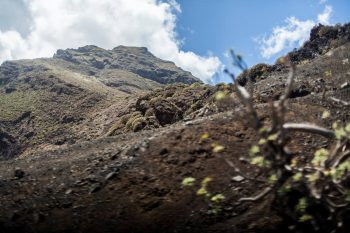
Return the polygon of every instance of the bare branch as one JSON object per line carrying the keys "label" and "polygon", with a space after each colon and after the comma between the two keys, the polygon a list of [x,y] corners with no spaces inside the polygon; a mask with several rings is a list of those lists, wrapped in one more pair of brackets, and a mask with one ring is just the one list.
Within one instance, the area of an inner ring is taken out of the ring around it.
{"label": "bare branch", "polygon": [[333,182],[333,183],[335,187],[338,191],[340,193],[343,195],[347,195],[345,194],[347,193],[344,187],[337,183]]}
{"label": "bare branch", "polygon": [[260,127],[260,121],[259,121],[257,113],[253,105],[250,94],[248,92],[244,87],[239,85],[240,84],[237,84],[235,85],[237,90],[238,96],[244,104],[248,110],[248,111],[252,116],[254,123],[254,127],[255,129],[259,129]]}
{"label": "bare branch", "polygon": [[241,176],[248,180],[258,181],[260,182],[264,182],[265,184],[266,180],[265,180],[254,178],[252,178],[247,176],[242,172],[241,171],[238,167],[234,165],[234,163],[226,158],[224,159],[227,164],[232,168],[233,168],[235,172],[239,174]]}
{"label": "bare branch", "polygon": [[327,203],[332,207],[335,208],[343,208],[349,205],[349,203],[337,204],[332,201],[332,200],[329,199],[331,198],[326,198]]}
{"label": "bare branch", "polygon": [[337,167],[339,164],[345,160],[350,157],[350,151],[348,150],[346,151],[341,155],[337,158],[331,166],[333,168]]}
{"label": "bare branch", "polygon": [[287,81],[285,90],[284,94],[280,97],[279,101],[276,101],[273,105],[273,109],[272,114],[273,112],[272,119],[273,119],[272,128],[275,130],[281,131],[281,138],[285,139],[283,131],[283,125],[285,121],[286,105],[286,101],[290,94],[292,90],[294,82],[295,76],[295,65],[291,63],[292,62],[288,59],[287,61],[289,64],[291,68]]}
{"label": "bare branch", "polygon": [[343,147],[344,143],[343,143],[339,141],[337,141],[336,144],[335,148],[331,151],[331,153],[328,158],[325,162],[325,168],[329,169],[332,165],[334,160],[336,159],[338,154],[342,147]]}
{"label": "bare branch", "polygon": [[252,197],[247,197],[241,198],[237,201],[240,202],[251,201],[255,201],[259,200],[265,196],[273,190],[271,187],[266,187],[268,188],[265,188],[262,192],[257,195]]}
{"label": "bare branch", "polygon": [[237,85],[237,90],[238,88],[239,94],[240,94],[242,98],[245,103],[248,101],[251,102],[251,97],[249,93],[243,86]]}
{"label": "bare branch", "polygon": [[271,116],[271,123],[272,121],[271,130],[269,131],[274,132],[278,131],[277,130],[277,129],[279,122],[279,118],[277,110],[273,102],[270,102]]}
{"label": "bare branch", "polygon": [[296,131],[309,133],[316,134],[329,138],[335,138],[335,133],[331,130],[326,129],[316,125],[313,125],[309,123],[285,123],[282,128],[288,131]]}
{"label": "bare branch", "polygon": [[292,90],[294,82],[295,76],[295,65],[293,64],[289,61],[291,69],[291,71],[290,71],[288,79],[286,85],[287,83],[287,87],[286,87],[284,95],[283,94],[280,98],[281,104],[284,104],[285,101],[289,96]]}
{"label": "bare branch", "polygon": [[350,106],[350,102],[348,102],[338,99],[334,97],[330,97],[331,100],[337,103],[347,107]]}

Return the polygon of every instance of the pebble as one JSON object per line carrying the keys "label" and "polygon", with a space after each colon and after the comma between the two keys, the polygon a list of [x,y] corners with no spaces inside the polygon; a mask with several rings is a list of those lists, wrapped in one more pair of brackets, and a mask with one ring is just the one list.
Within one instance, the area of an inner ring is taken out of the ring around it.
{"label": "pebble", "polygon": [[99,184],[93,184],[95,185],[91,186],[91,188],[89,192],[91,194],[99,191],[100,189],[101,191],[101,185]]}
{"label": "pebble", "polygon": [[107,175],[105,178],[105,180],[109,180],[113,179],[116,175],[116,172],[111,172],[108,174]]}
{"label": "pebble", "polygon": [[18,179],[20,179],[24,177],[25,173],[24,171],[18,168],[16,168],[14,173],[14,177]]}
{"label": "pebble", "polygon": [[65,193],[67,195],[71,194],[73,191],[72,189],[68,189]]}
{"label": "pebble", "polygon": [[240,182],[244,180],[245,178],[242,176],[239,175],[232,177],[232,180],[236,182]]}
{"label": "pebble", "polygon": [[350,84],[347,82],[346,82],[341,85],[341,89],[343,89],[349,87],[350,87]]}

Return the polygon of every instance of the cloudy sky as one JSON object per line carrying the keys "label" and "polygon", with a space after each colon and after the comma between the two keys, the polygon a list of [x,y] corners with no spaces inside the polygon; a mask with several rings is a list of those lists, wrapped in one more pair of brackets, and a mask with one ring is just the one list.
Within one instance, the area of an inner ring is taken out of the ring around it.
{"label": "cloudy sky", "polygon": [[230,62],[225,53],[230,47],[244,55],[249,66],[261,62],[273,63],[276,58],[289,50],[299,46],[308,38],[309,30],[318,23],[327,24],[350,22],[350,0],[286,0],[282,1],[272,0],[222,0],[218,1],[210,0],[49,0],[0,0],[0,63],[6,60],[52,56],[58,48],[75,48],[90,44],[96,45],[107,49],[111,49],[119,45],[148,47],[151,52],[161,58],[173,61],[179,66],[205,81],[210,80],[215,72],[219,71]]}

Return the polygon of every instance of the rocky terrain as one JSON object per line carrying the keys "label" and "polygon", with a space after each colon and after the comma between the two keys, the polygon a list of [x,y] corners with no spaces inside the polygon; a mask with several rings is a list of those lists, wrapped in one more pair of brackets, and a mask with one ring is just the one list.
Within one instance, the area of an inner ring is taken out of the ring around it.
{"label": "rocky terrain", "polygon": [[16,156],[20,154],[25,155],[37,150],[49,150],[58,146],[74,144],[79,141],[91,140],[105,134],[110,123],[115,121],[117,117],[123,115],[126,108],[140,95],[154,89],[162,87],[164,84],[181,82],[189,84],[201,82],[197,78],[175,66],[173,63],[161,60],[155,57],[144,48],[139,48],[119,46],[110,51],[93,46],[87,46],[76,49],[58,50],[53,58],[4,62],[0,67],[0,124],[2,130],[18,141],[18,148],[11,153],[7,152],[0,159]]}
{"label": "rocky terrain", "polygon": [[[117,47],[109,52],[91,45],[77,49],[59,50],[53,58],[5,62],[0,68],[0,155],[2,159],[0,163],[0,232],[281,232],[290,230],[271,206],[271,197],[266,197],[263,201],[252,203],[236,203],[240,197],[249,196],[263,188],[265,183],[239,177],[232,164],[249,177],[265,178],[264,172],[247,162],[249,148],[258,140],[256,133],[249,128],[243,105],[236,96],[232,85],[209,86],[169,62],[157,59],[144,48]],[[289,111],[286,117],[290,122],[314,122],[329,129],[335,120],[350,122],[349,106],[332,101],[331,97],[350,102],[350,24],[332,27],[318,26],[312,30],[310,39],[303,47],[290,53],[292,60],[297,64],[295,83],[288,104]],[[282,95],[290,68],[278,62],[274,65],[260,64],[241,74],[237,80],[252,92],[260,118],[268,122],[270,117],[269,103]],[[207,203],[195,194],[195,189],[184,189],[180,181],[189,176],[201,179],[210,176],[214,181],[209,188],[214,192],[223,193],[226,197],[221,215],[210,214]],[[289,147],[296,156],[302,156],[313,151],[317,148],[331,146],[332,140],[303,133],[295,133],[294,140]],[[330,112],[330,118],[322,119],[322,113],[326,110]],[[220,152],[213,150],[218,143],[223,147]]]}

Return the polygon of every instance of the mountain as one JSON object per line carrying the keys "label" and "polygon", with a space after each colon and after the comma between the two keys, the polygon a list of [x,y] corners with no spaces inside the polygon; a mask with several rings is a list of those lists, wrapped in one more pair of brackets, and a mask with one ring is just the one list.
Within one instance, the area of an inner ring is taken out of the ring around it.
{"label": "mountain", "polygon": [[[4,62],[0,67],[0,122],[7,133],[17,140],[16,145],[20,145],[20,149],[10,151],[23,152],[29,148],[28,153],[39,148],[42,150],[51,149],[62,145],[73,144],[77,142],[99,137],[107,130],[107,125],[114,121],[134,99],[138,95],[161,87],[165,84],[176,83],[200,83],[200,80],[179,68],[173,63],[156,58],[145,48],[119,46],[111,50],[106,50],[93,46],[86,46],[76,49],[58,50],[53,58],[47,58]],[[10,152],[6,149],[6,158],[11,157]]]}
{"label": "mountain", "polygon": [[[93,64],[100,58],[87,59],[80,49],[57,52],[55,58],[4,63],[1,68],[2,80],[0,95],[1,107],[0,135],[1,155],[7,157],[17,153],[21,156],[0,162],[0,232],[196,232],[240,232],[295,232],[276,211],[271,194],[255,202],[238,202],[240,198],[260,194],[272,176],[262,169],[250,164],[249,149],[260,140],[258,133],[251,129],[244,106],[236,95],[233,84],[223,84],[212,86],[190,81],[168,85],[137,76],[134,80],[146,80],[147,88],[128,89],[131,94],[111,85],[104,73],[112,71],[113,58],[96,68]],[[289,55],[296,66],[295,83],[285,107],[289,110],[284,117],[289,122],[310,122],[331,129],[334,122],[347,123],[350,119],[349,103],[350,99],[350,33],[347,24],[331,27],[319,25],[312,30],[310,39],[299,49],[292,51]],[[258,64],[240,75],[237,80],[250,91],[260,120],[267,124],[271,122],[271,104],[283,94],[291,68],[279,61],[275,65]],[[289,135],[288,149],[299,162],[310,160],[306,155],[312,155],[320,148],[331,148],[336,140],[301,132],[296,132]],[[209,176],[214,180],[208,184],[209,192],[226,196],[220,214],[216,214],[215,207],[196,194],[202,180]],[[198,181],[193,187],[183,188],[180,183],[187,177],[195,177]],[[127,61],[122,70],[129,73],[136,72]],[[322,117],[325,111],[329,112],[329,117]],[[309,233],[314,228],[305,228]],[[344,101],[345,105],[333,99]]]}
{"label": "mountain", "polygon": [[190,84],[201,81],[190,74],[190,72],[186,72],[179,68],[172,62],[162,60],[156,57],[143,47],[131,47],[119,46],[111,50],[106,50],[93,46],[87,46],[76,49],[58,50],[54,56],[54,59],[62,59],[76,65],[71,69],[82,71],[86,74],[95,76],[108,86],[117,86],[124,85],[123,82],[118,82],[118,80],[110,79],[109,75],[110,73],[122,71],[131,73],[137,76],[152,80],[162,84],[181,83]]}

